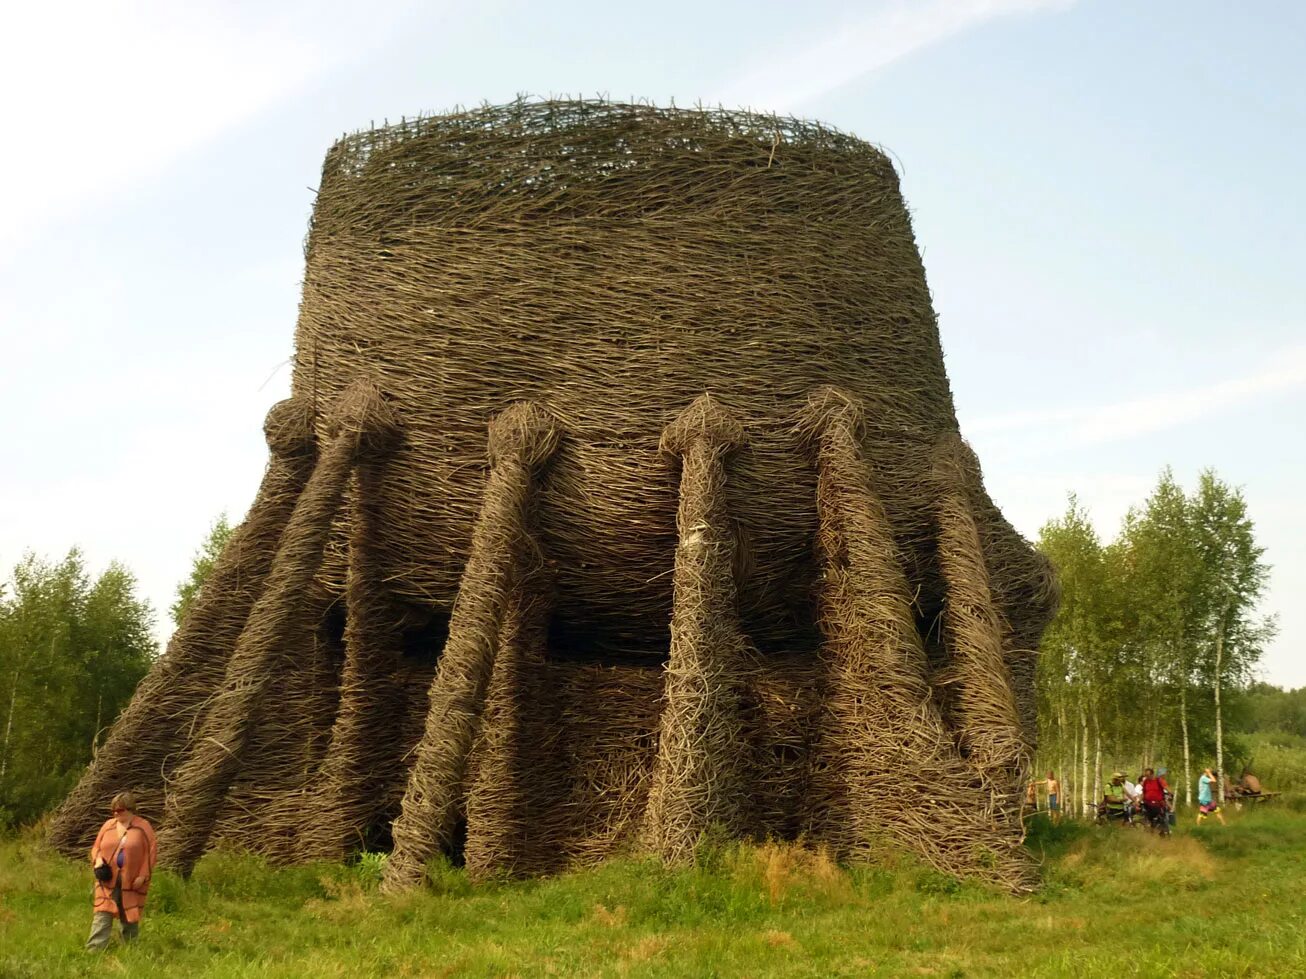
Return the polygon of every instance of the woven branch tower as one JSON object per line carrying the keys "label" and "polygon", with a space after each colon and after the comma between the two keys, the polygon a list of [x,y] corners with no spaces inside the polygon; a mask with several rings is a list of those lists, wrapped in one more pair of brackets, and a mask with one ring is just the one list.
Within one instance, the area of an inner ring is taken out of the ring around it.
{"label": "woven branch tower", "polygon": [[184,872],[218,842],[252,849],[280,862],[343,858],[360,849],[390,848],[386,887],[412,886],[440,852],[464,858],[472,875],[547,873],[633,847],[688,861],[706,832],[813,841],[848,859],[907,849],[939,869],[1025,889],[1035,880],[1021,843],[1020,787],[1035,739],[1033,683],[1037,642],[1057,600],[1051,571],[987,498],[975,458],[960,438],[925,276],[893,167],[878,148],[813,123],[740,113],[584,102],[520,102],[372,130],[343,138],[328,152],[309,237],[291,398],[272,409],[266,428],[271,460],[258,496],[167,650],[52,823],[53,842],[71,852],[87,844],[113,791],[132,787],[160,826],[161,861]]}

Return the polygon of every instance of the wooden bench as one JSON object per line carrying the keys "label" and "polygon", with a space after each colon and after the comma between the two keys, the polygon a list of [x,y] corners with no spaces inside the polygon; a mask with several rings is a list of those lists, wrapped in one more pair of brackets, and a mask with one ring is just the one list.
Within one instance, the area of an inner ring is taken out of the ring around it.
{"label": "wooden bench", "polygon": [[1271,801],[1282,794],[1276,791],[1263,791],[1258,793],[1232,793],[1228,796],[1227,801],[1237,804],[1248,803],[1261,803]]}

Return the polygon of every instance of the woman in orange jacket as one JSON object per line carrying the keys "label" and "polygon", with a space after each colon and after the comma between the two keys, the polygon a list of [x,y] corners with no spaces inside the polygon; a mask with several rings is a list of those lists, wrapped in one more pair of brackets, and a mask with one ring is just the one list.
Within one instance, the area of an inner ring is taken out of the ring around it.
{"label": "woman in orange jacket", "polygon": [[155,833],[149,822],[136,813],[136,799],[131,792],[122,792],[113,797],[110,817],[101,827],[91,850],[91,861],[96,880],[92,929],[86,947],[92,950],[104,950],[109,942],[115,917],[120,919],[124,941],[133,941],[138,933],[141,915],[157,855]]}

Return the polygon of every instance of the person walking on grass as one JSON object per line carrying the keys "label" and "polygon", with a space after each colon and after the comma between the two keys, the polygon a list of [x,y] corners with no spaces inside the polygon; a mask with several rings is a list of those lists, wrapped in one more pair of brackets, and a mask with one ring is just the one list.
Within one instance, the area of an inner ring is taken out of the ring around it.
{"label": "person walking on grass", "polygon": [[1045,780],[1047,795],[1047,806],[1050,819],[1054,824],[1060,822],[1061,804],[1061,787],[1053,771],[1049,771]]}
{"label": "person walking on grass", "polygon": [[115,918],[120,920],[123,940],[129,942],[137,938],[141,916],[157,856],[155,833],[149,822],[136,813],[137,803],[132,792],[120,792],[111,800],[111,816],[100,828],[90,854],[95,881],[93,919],[90,935],[85,946],[88,950],[101,951],[109,945]]}
{"label": "person walking on grass", "polygon": [[1207,816],[1214,815],[1222,826],[1226,824],[1219,804],[1214,798],[1217,779],[1211,768],[1207,767],[1199,779],[1199,788],[1198,797],[1199,807],[1196,822],[1199,826]]}

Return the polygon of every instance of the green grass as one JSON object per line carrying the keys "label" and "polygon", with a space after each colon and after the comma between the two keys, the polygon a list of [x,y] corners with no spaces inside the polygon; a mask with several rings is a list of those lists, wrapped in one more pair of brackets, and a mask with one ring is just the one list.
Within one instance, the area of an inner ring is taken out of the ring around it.
{"label": "green grass", "polygon": [[129,975],[134,977],[575,976],[1241,976],[1306,976],[1306,816],[1287,805],[1230,814],[1230,826],[1183,827],[1168,841],[1130,829],[1036,823],[1029,845],[1044,856],[1044,887],[1037,895],[1015,898],[911,865],[847,870],[798,847],[735,847],[712,852],[702,869],[669,871],[650,861],[627,859],[553,879],[471,886],[460,871],[435,866],[429,888],[394,898],[376,895],[377,862],[271,870],[251,857],[218,853],[204,858],[190,881],[158,875],[138,944],[93,957],[81,950],[90,920],[89,870],[46,851],[34,834],[0,841],[0,978]]}

